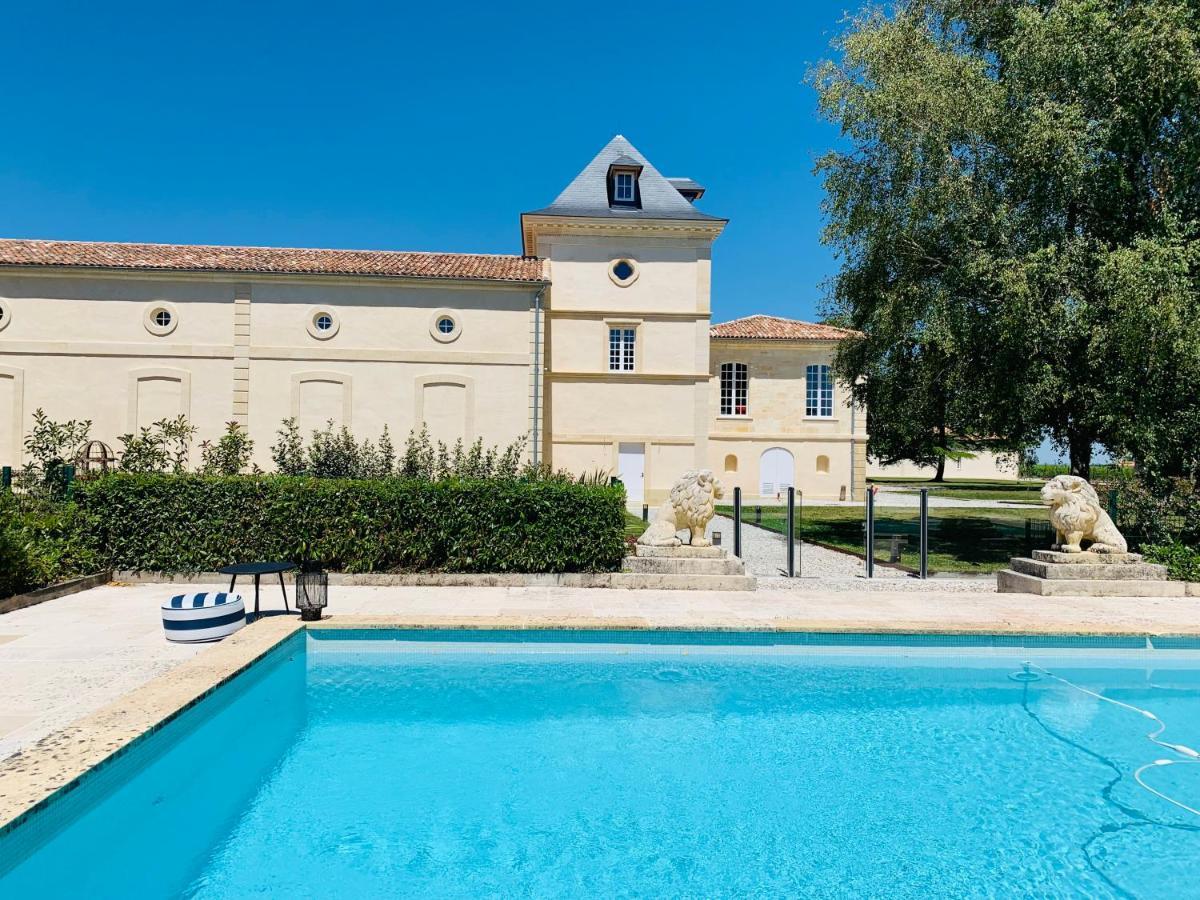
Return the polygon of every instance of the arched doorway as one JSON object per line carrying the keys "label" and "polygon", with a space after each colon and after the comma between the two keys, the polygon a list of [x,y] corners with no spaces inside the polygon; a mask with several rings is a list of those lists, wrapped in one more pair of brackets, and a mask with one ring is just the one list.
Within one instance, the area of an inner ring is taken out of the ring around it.
{"label": "arched doorway", "polygon": [[783,448],[774,447],[763,452],[760,459],[760,496],[772,496],[785,493],[788,487],[794,487],[794,461],[792,453]]}

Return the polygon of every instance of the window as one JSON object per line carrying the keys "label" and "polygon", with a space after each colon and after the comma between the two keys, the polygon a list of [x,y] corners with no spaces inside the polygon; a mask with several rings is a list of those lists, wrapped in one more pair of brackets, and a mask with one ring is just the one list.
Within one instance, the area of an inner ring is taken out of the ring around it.
{"label": "window", "polygon": [[336,313],[330,308],[317,307],[310,309],[306,329],[311,336],[319,340],[327,340],[336,335],[340,327],[340,322]]}
{"label": "window", "polygon": [[614,327],[609,329],[609,371],[634,371],[636,330],[632,327]]}
{"label": "window", "polygon": [[723,363],[720,367],[720,416],[746,416],[748,412],[748,369],[746,364],[738,363]]}
{"label": "window", "polygon": [[12,318],[11,312],[6,302],[2,299],[0,299],[0,330],[2,330],[8,325]]}
{"label": "window", "polygon": [[158,336],[166,336],[174,331],[178,323],[178,314],[173,304],[162,302],[158,302],[146,306],[143,313],[143,325],[149,333]]}
{"label": "window", "polygon": [[458,339],[462,332],[462,326],[456,311],[447,308],[432,310],[428,323],[429,333],[434,340],[440,343],[450,343]]}
{"label": "window", "polygon": [[810,417],[833,417],[833,384],[830,366],[824,365],[808,365],[806,371],[806,393],[805,416]]}
{"label": "window", "polygon": [[632,203],[635,199],[635,192],[634,188],[635,180],[633,172],[625,172],[617,171],[614,176],[614,201],[620,203]]}
{"label": "window", "polygon": [[639,273],[637,263],[629,258],[619,258],[612,261],[609,271],[609,278],[620,287],[627,287],[636,281]]}

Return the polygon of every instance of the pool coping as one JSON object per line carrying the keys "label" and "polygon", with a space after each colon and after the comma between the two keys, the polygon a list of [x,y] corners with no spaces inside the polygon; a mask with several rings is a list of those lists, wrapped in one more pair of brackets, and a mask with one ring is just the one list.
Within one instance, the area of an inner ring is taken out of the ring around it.
{"label": "pool coping", "polygon": [[407,630],[724,632],[844,634],[959,636],[1106,637],[1184,638],[1200,636],[1200,630],[1167,632],[1118,627],[1065,630],[1060,627],[928,627],[928,623],[856,623],[844,621],[788,620],[661,623],[637,617],[621,618],[569,616],[465,616],[393,615],[341,615],[307,623],[291,616],[265,616],[240,631],[133,690],[109,704],[0,761],[0,837],[79,786],[92,770],[112,764],[146,737],[164,727],[298,633],[309,630]]}

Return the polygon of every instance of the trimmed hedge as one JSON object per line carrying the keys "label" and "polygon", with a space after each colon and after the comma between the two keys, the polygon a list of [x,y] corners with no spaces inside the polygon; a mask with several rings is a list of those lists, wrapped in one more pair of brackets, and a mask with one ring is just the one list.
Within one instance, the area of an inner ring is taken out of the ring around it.
{"label": "trimmed hedge", "polygon": [[178,572],[210,571],[235,562],[282,559],[313,560],[332,570],[352,573],[413,571],[549,573],[617,570],[623,554],[624,496],[620,487],[596,486],[553,480],[357,480],[275,476],[113,475],[77,484],[75,495],[100,555],[115,569]]}

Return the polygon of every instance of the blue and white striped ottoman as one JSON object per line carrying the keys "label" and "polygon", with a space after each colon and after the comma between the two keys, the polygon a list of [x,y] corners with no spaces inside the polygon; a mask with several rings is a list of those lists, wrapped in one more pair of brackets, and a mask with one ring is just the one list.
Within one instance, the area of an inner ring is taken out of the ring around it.
{"label": "blue and white striped ottoman", "polygon": [[162,605],[162,617],[167,640],[175,642],[200,642],[218,640],[235,632],[245,625],[245,609],[241,594],[222,592],[197,592],[176,595]]}

